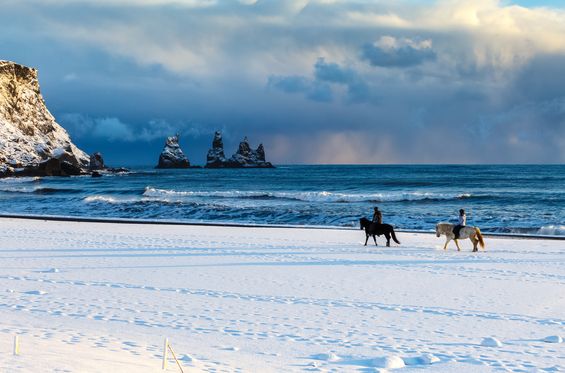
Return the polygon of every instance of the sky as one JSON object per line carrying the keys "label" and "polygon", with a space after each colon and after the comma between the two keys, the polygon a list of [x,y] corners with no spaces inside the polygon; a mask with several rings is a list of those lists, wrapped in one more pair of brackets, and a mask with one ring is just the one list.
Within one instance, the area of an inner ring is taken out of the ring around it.
{"label": "sky", "polygon": [[232,155],[245,135],[254,148],[263,142],[268,160],[276,164],[507,163],[565,163],[565,1],[423,0],[344,1],[338,0],[26,0],[0,0],[0,58],[38,68],[41,90],[50,111],[69,132],[74,142],[88,153],[101,151],[108,165],[155,165],[166,137],[179,132],[181,145],[193,164],[203,164],[215,130],[223,131],[226,155]]}

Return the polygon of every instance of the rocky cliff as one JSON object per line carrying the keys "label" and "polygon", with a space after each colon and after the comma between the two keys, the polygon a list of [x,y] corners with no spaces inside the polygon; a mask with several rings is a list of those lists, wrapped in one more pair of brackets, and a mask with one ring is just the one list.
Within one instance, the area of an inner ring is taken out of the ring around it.
{"label": "rocky cliff", "polygon": [[190,168],[190,163],[188,159],[185,155],[180,147],[179,142],[179,134],[167,138],[164,148],[160,155],[158,164],[155,168]]}
{"label": "rocky cliff", "polygon": [[8,61],[0,61],[0,176],[36,175],[40,176],[80,174],[87,170],[89,163],[89,156],[74,145],[65,129],[58,124],[47,108],[40,91],[37,70]]}
{"label": "rocky cliff", "polygon": [[240,143],[237,152],[228,159],[225,158],[224,153],[223,144],[220,132],[215,132],[212,148],[208,151],[206,168],[273,168],[273,165],[265,160],[265,151],[262,144],[254,151],[250,146],[247,137]]}

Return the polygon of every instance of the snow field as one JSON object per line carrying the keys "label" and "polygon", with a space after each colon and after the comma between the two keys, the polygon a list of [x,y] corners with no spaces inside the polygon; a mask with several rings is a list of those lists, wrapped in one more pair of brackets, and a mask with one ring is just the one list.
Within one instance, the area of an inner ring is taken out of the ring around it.
{"label": "snow field", "polygon": [[[565,313],[565,241],[486,238],[487,252],[471,253],[471,242],[461,242],[463,252],[456,252],[452,242],[447,252],[438,249],[445,241],[429,234],[398,233],[402,246],[362,246],[365,234],[357,230],[238,228],[64,222],[0,219],[0,372],[52,371],[67,372],[160,372],[164,337],[168,337],[182,364],[190,371],[219,372],[366,372],[370,371],[429,372],[548,372],[565,370]],[[12,356],[13,335],[20,335],[21,355]],[[172,360],[167,371],[179,371]]]}

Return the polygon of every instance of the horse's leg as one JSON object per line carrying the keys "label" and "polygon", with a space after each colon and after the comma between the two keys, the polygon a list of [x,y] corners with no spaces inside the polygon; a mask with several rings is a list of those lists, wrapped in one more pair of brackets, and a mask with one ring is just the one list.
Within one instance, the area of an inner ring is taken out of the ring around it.
{"label": "horse's leg", "polygon": [[458,243],[458,240],[456,239],[454,239],[454,241],[457,247],[458,251],[461,251],[460,247]]}
{"label": "horse's leg", "polygon": [[368,238],[369,238],[369,234],[366,234],[366,240],[364,246],[367,246]]}
{"label": "horse's leg", "polygon": [[446,237],[446,241],[443,249],[446,250],[447,248],[448,242],[449,244],[450,239],[447,235]]}
{"label": "horse's leg", "polygon": [[390,238],[391,238],[389,233],[387,232],[386,231],[385,236],[387,241],[386,246],[389,247],[390,247]]}
{"label": "horse's leg", "polygon": [[473,244],[473,252],[477,252],[478,250],[477,243],[478,245],[478,239],[474,236],[470,237],[470,238]]}
{"label": "horse's leg", "polygon": [[373,238],[376,246],[378,246],[375,235],[373,235]]}

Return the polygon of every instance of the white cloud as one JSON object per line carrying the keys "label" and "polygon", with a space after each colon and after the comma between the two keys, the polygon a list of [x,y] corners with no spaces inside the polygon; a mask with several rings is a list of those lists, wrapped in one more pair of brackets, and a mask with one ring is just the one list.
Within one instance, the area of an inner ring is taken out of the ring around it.
{"label": "white cloud", "polygon": [[213,6],[217,4],[217,0],[41,0],[42,4],[61,5],[71,5],[76,4],[80,5],[93,4],[100,6],[115,6],[113,7],[122,6],[142,7],[153,6],[168,6],[172,5],[190,8],[197,8]]}
{"label": "white cloud", "polygon": [[[462,59],[481,68],[497,68],[508,69],[523,64],[538,53],[565,53],[565,11],[502,5],[498,0],[451,0],[400,6],[398,2],[360,3],[356,2],[289,0],[274,3],[262,1],[252,2],[222,2],[198,0],[98,0],[89,2],[89,14],[70,17],[62,6],[62,17],[40,17],[46,24],[46,37],[79,41],[102,49],[109,53],[129,57],[143,65],[160,65],[172,72],[191,77],[222,77],[236,72],[263,80],[277,69],[294,70],[294,73],[304,73],[314,58],[321,57],[338,61],[354,55],[359,46],[377,40],[376,46],[397,49],[402,46],[416,50],[428,50],[432,34],[438,54],[445,56],[438,62]],[[427,35],[421,42],[407,37],[397,37],[397,33]],[[51,0],[52,4],[83,4],[86,2],[71,0]],[[115,7],[116,17],[106,17],[107,12],[101,10],[108,7]],[[150,13],[142,9],[152,5]]]}

